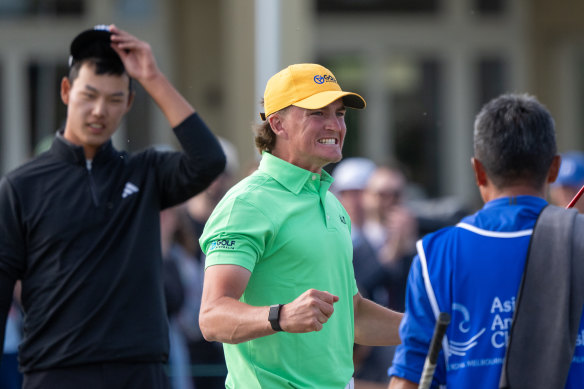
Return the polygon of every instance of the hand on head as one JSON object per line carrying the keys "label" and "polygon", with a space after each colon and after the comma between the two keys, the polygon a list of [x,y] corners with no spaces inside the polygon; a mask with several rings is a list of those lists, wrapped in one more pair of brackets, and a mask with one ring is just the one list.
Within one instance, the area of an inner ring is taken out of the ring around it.
{"label": "hand on head", "polygon": [[160,73],[150,45],[146,42],[142,41],[125,31],[118,28],[113,24],[109,26],[111,34],[112,49],[118,54],[124,65],[126,72],[133,78],[139,81],[151,78]]}

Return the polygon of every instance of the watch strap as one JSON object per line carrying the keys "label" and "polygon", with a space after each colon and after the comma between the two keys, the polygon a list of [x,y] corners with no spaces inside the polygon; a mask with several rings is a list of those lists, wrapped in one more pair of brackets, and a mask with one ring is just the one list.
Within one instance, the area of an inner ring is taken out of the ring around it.
{"label": "watch strap", "polygon": [[284,304],[274,304],[276,305],[271,305],[269,311],[268,320],[270,323],[273,330],[279,332],[283,331],[279,323],[280,317],[280,310],[283,305]]}

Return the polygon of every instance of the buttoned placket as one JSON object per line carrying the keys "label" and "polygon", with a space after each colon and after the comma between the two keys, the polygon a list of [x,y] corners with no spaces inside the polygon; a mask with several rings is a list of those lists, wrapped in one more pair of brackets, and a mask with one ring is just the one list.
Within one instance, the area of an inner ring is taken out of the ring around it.
{"label": "buttoned placket", "polygon": [[317,193],[318,193],[320,201],[320,205],[322,209],[324,217],[325,225],[327,229],[330,228],[330,215],[329,211],[326,206],[326,196],[328,191],[329,185],[324,185],[321,179],[321,175],[313,173],[310,178]]}

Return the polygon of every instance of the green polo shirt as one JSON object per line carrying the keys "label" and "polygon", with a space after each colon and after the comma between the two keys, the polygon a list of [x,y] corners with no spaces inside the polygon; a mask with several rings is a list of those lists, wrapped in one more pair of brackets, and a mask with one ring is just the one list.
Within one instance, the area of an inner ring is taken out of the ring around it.
{"label": "green polo shirt", "polygon": [[235,345],[224,344],[228,375],[226,383],[227,388],[344,388],[351,378],[353,371],[352,353],[354,338],[354,322],[353,297],[357,292],[352,263],[352,248],[349,216],[336,198],[328,190],[332,182],[331,176],[324,169],[321,175],[300,168],[265,152],[258,170],[233,187],[215,209],[207,223],[200,239],[201,248],[207,254],[205,266],[232,264],[242,266],[251,272],[250,281],[240,301],[253,306],[264,306],[289,303],[307,290],[313,288],[339,296],[339,300],[334,306],[335,311],[321,331],[302,334],[295,334],[282,332]]}

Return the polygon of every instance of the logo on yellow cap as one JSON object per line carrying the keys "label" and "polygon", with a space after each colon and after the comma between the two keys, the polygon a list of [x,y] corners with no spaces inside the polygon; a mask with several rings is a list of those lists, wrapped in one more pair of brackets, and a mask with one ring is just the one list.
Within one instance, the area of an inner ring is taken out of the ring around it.
{"label": "logo on yellow cap", "polygon": [[322,84],[326,82],[330,82],[337,83],[337,81],[333,76],[324,74],[326,75],[318,75],[314,76],[314,79],[315,83],[320,84]]}

